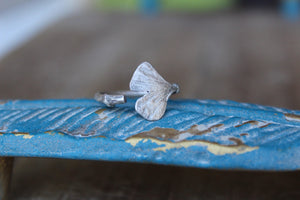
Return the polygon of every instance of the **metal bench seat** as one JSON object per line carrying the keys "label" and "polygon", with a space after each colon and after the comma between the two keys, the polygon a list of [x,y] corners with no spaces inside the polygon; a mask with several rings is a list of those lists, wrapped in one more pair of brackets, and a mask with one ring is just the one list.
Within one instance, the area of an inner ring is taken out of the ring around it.
{"label": "metal bench seat", "polygon": [[164,117],[157,121],[147,121],[137,114],[134,109],[135,100],[131,99],[125,104],[112,108],[108,108],[92,99],[80,99],[76,100],[1,100],[0,105],[0,141],[1,171],[0,175],[2,195],[6,193],[8,174],[11,170],[11,157],[45,157],[71,159],[83,159],[149,163],[205,168],[222,169],[273,170],[281,171],[286,170],[298,170],[300,166],[300,111],[290,110],[224,100],[220,101],[210,100],[170,100]]}

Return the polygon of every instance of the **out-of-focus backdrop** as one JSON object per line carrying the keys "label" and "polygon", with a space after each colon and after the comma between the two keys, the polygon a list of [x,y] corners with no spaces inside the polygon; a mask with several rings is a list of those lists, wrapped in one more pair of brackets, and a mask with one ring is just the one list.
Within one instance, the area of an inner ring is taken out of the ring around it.
{"label": "out-of-focus backdrop", "polygon": [[[299,0],[90,0],[1,0],[0,5],[0,99],[90,98],[98,91],[127,89],[132,74],[140,62],[149,61],[168,81],[178,83],[182,89],[177,98],[226,99],[296,109],[300,109],[300,22],[300,9]],[[164,166],[102,162],[54,160],[48,159],[18,159],[15,166],[11,199],[177,199],[300,199],[300,172],[281,173],[216,171]]]}

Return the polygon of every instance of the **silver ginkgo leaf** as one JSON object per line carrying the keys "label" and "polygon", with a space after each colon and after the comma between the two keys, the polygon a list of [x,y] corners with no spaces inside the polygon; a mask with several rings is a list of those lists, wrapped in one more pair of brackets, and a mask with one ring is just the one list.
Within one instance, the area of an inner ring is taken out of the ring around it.
{"label": "silver ginkgo leaf", "polygon": [[138,99],[135,105],[135,109],[137,113],[138,113],[143,117],[148,120],[159,120],[164,114],[166,110],[167,102],[170,96],[175,93],[179,93],[179,86],[176,84],[171,84],[162,78],[158,73],[152,66],[149,62],[144,62],[139,65],[134,73],[130,82],[130,90],[137,92],[144,93],[144,95]]}

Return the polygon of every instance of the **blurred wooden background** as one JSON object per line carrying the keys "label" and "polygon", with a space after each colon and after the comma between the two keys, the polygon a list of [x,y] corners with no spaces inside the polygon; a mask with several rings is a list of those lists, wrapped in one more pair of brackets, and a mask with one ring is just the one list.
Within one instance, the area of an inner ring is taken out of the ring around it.
{"label": "blurred wooden background", "polygon": [[[184,14],[180,15],[170,14],[148,17],[131,14],[112,14],[89,11],[68,18],[52,26],[22,47],[0,61],[0,99],[92,98],[96,91],[127,89],[132,74],[140,62],[148,60],[168,81],[179,83],[182,92],[176,98],[225,99],[296,109],[300,109],[300,81],[298,77],[300,70],[300,21],[288,22],[272,12],[240,12],[205,15]],[[300,172],[271,172],[219,171],[155,165],[47,159],[18,159],[14,170],[12,199],[111,199],[170,199],[300,199]]]}

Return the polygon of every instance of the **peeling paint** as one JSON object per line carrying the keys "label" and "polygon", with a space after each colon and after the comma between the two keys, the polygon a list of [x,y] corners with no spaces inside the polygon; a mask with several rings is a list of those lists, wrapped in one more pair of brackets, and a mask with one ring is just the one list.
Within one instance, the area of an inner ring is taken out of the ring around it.
{"label": "peeling paint", "polygon": [[259,121],[254,120],[250,120],[245,122],[244,122],[241,124],[235,126],[233,126],[237,128],[247,124],[256,125],[258,125]]}
{"label": "peeling paint", "polygon": [[12,133],[16,136],[23,136],[24,139],[30,139],[35,136],[28,134],[30,133],[24,133],[20,132],[18,133]]}
{"label": "peeling paint", "polygon": [[45,132],[46,134],[55,135],[55,132],[53,131],[47,131]]}
{"label": "peeling paint", "polygon": [[251,147],[244,144],[243,141],[238,138],[232,137],[228,138],[228,140],[232,141],[236,144],[232,145],[224,145],[207,141],[201,140],[186,140],[186,138],[195,135],[199,135],[211,132],[219,128],[223,127],[223,124],[217,124],[209,127],[202,125],[194,125],[190,128],[183,131],[179,131],[175,129],[167,128],[159,128],[157,127],[149,131],[140,133],[129,138],[125,140],[128,144],[129,143],[134,147],[140,142],[146,143],[144,142],[150,141],[159,145],[163,145],[162,147],[158,147],[153,149],[155,151],[164,151],[175,148],[187,148],[193,146],[206,146],[208,151],[216,155],[234,154],[240,154],[252,151],[259,148],[257,147]]}
{"label": "peeling paint", "polygon": [[228,145],[228,146],[210,142],[198,140],[186,140],[179,142],[164,141],[153,138],[141,138],[135,137],[137,138],[130,138],[124,141],[131,144],[134,148],[139,142],[146,142],[149,140],[154,143],[158,145],[165,145],[161,147],[157,147],[152,150],[157,151],[162,151],[166,152],[166,150],[177,148],[187,148],[193,146],[206,146],[208,151],[213,154],[215,155],[219,155],[219,156],[227,154],[242,154],[248,152],[250,152],[259,148],[260,147],[254,146],[256,147],[251,147],[243,144],[239,145]]}
{"label": "peeling paint", "polygon": [[263,128],[267,127],[272,123],[266,123],[266,124],[259,127],[259,128]]}
{"label": "peeling paint", "polygon": [[145,138],[149,137],[154,138],[160,138],[164,140],[173,140],[177,142],[180,141],[184,140],[187,138],[192,136],[205,134],[210,133],[214,131],[220,130],[224,125],[222,124],[216,124],[211,126],[203,125],[194,125],[190,128],[186,130],[180,131],[177,130],[172,128],[161,128],[157,127],[149,131],[144,132],[137,134],[131,137],[138,137]]}
{"label": "peeling paint", "polygon": [[64,136],[66,135],[60,132],[52,131],[47,131],[44,133],[52,135],[58,134]]}
{"label": "peeling paint", "polygon": [[285,115],[284,113],[286,120],[291,121],[293,121],[300,122],[300,115],[286,113]]}
{"label": "peeling paint", "polygon": [[99,115],[105,111],[107,109],[100,109],[96,111],[94,112]]}
{"label": "peeling paint", "polygon": [[243,143],[239,138],[231,137],[230,136],[229,140],[235,142],[237,146],[238,145],[243,145]]}
{"label": "peeling paint", "polygon": [[271,124],[263,121],[262,121],[251,120],[244,122],[233,127],[238,128],[245,125],[249,124],[253,126],[256,126],[260,128],[264,128],[270,125]]}
{"label": "peeling paint", "polygon": [[100,135],[98,136],[92,137],[95,138],[106,138],[106,136]]}
{"label": "peeling paint", "polygon": [[103,112],[107,109],[100,109],[94,112],[99,116],[100,120],[104,120],[108,118],[107,117],[106,114],[105,116]]}

